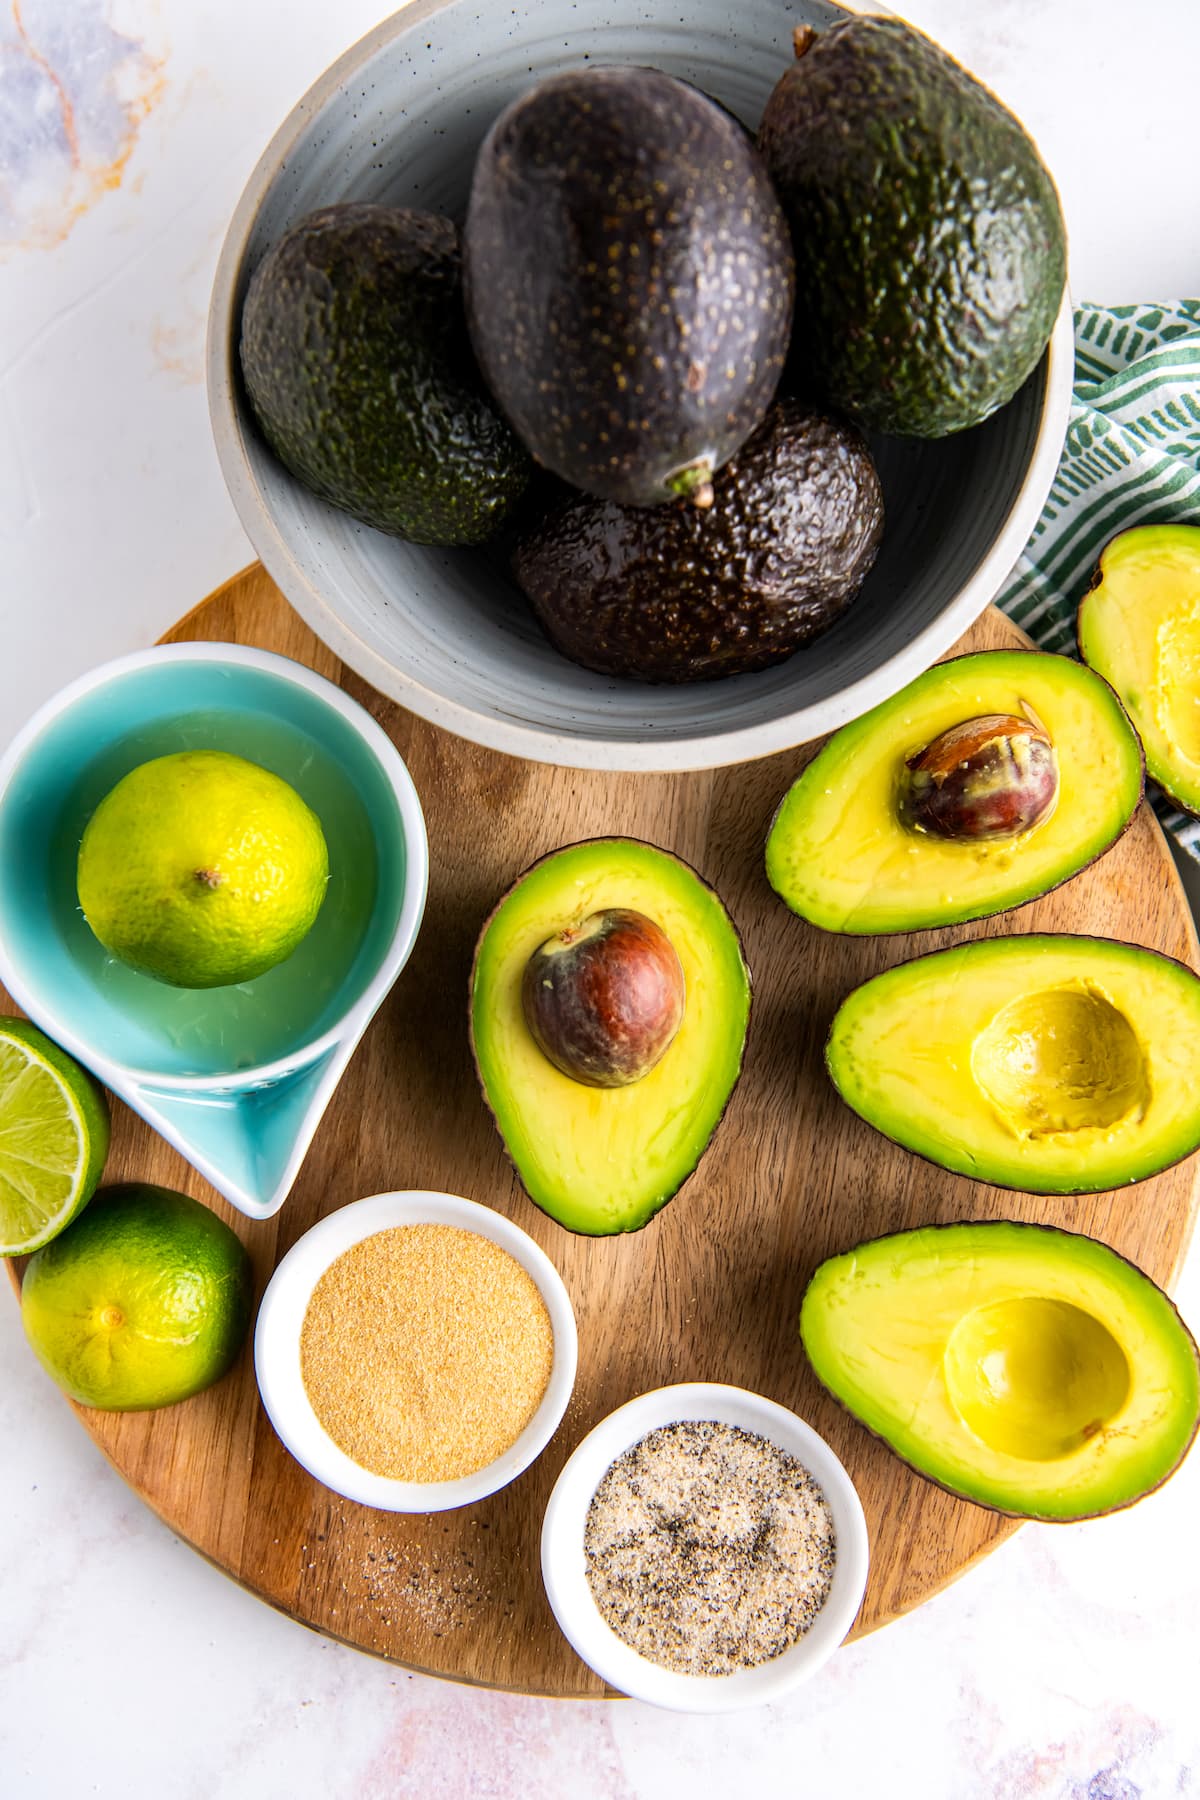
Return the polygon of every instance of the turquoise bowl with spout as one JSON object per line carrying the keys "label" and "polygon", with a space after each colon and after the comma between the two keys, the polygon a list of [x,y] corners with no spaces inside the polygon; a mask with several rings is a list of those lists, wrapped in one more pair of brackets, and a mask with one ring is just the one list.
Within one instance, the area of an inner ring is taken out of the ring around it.
{"label": "turquoise bowl with spout", "polygon": [[[422,918],[428,880],[428,848],[421,806],[407,769],[386,734],[357,702],[303,665],[270,653],[223,643],[164,645],[108,663],[71,684],[34,715],[0,760],[0,981],[29,1016],[162,1134],[241,1212],[265,1218],[281,1207],[348,1059],[412,950]],[[78,904],[75,871],[80,836],[96,805],[128,771],[152,758],[187,749],[218,749],[258,762],[290,783],[319,817],[329,846],[331,878],[317,922],[292,956],[253,981],[221,988],[184,989],[153,980],[111,957],[89,928]]]}

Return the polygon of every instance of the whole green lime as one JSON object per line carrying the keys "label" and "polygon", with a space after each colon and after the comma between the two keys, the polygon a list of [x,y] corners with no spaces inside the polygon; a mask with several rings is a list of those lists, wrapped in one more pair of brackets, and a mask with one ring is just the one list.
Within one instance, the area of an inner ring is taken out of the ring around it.
{"label": "whole green lime", "polygon": [[231,1367],[245,1340],[251,1315],[252,1271],[247,1251],[231,1228],[200,1202],[174,1190],[138,1183],[102,1189],[69,1227],[31,1258],[24,1270],[21,1299],[23,1325],[32,1348],[51,1376],[70,1397],[84,1405],[110,1410],[145,1410],[178,1402],[212,1385]]}
{"label": "whole green lime", "polygon": [[133,769],[102,799],[84,830],[78,857],[77,883],[80,906],[94,934],[112,955],[142,972],[180,987],[205,988],[250,981],[290,956],[312,927],[324,898],[329,873],[328,852],[320,821],[294,789],[276,774],[244,758],[221,751],[188,751],[155,759]]}

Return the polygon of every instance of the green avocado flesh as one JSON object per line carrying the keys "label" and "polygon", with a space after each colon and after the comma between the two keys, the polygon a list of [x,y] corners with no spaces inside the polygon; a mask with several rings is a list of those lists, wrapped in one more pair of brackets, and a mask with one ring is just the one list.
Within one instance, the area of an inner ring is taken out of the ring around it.
{"label": "green avocado flesh", "polygon": [[1014,1515],[1060,1521],[1094,1516],[1129,1504],[1164,1481],[1188,1451],[1200,1417],[1200,1370],[1196,1345],[1169,1298],[1135,1266],[1095,1239],[1038,1225],[998,1221],[920,1228],[871,1241],[819,1265],[803,1298],[799,1332],[816,1374],[836,1398],[918,1472],[967,1499]]}
{"label": "green avocado flesh", "polygon": [[835,1014],[825,1052],[829,1072],[844,1101],[887,1137],[938,1164],[983,1182],[1036,1194],[1106,1191],[1150,1176],[1200,1147],[1200,979],[1182,964],[1138,946],[1083,936],[1027,935],[969,943],[899,964],[853,990]]}
{"label": "green avocado flesh", "polygon": [[782,74],[763,114],[758,140],[791,227],[797,269],[792,371],[806,390],[848,411],[869,430],[938,438],[977,424],[1013,396],[1041,359],[1065,290],[1065,229],[1053,181],[1023,127],[996,99],[935,44],[899,19],[858,16],[820,33],[797,33],[797,61]]}
{"label": "green avocado flesh", "polygon": [[[1019,650],[966,655],[935,666],[892,698],[834,734],[789,790],[770,829],[766,852],[767,878],[789,907],[819,928],[849,934],[904,932],[974,919],[1020,905],[1066,880],[1104,852],[1128,825],[1142,793],[1142,763],[1139,742],[1112,690],[1083,666],[1065,657]],[[952,841],[910,828],[902,815],[901,796],[906,760],[957,723],[990,714],[1024,715],[1031,711],[1044,726],[1058,755],[1059,789],[1053,812],[1017,838],[978,842]]]}
{"label": "green avocado flesh", "polygon": [[1115,537],[1102,551],[1093,587],[1080,606],[1078,629],[1081,651],[1087,663],[1112,684],[1142,737],[1148,774],[1185,810],[1200,815],[1200,525],[1150,525],[1131,528]]}
{"label": "green avocado flesh", "polygon": [[[569,1230],[598,1235],[638,1230],[670,1199],[695,1168],[724,1111],[739,1074],[749,1014],[750,983],[737,932],[718,897],[689,866],[665,851],[635,840],[602,839],[573,846],[549,855],[524,874],[498,905],[479,937],[472,980],[470,1034],[484,1095],[521,1181],[534,1202]],[[531,954],[559,930],[609,908],[632,908],[656,922],[671,940],[684,971],[685,1002],[682,1026],[659,1063],[629,1087],[588,1088],[563,1074],[542,1054],[526,1026],[521,999],[522,974]]]}

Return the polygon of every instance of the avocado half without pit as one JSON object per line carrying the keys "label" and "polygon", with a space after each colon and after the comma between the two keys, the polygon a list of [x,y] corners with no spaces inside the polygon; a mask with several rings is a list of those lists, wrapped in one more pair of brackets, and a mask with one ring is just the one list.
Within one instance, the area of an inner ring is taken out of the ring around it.
{"label": "avocado half without pit", "polygon": [[826,1048],[827,1069],[843,1100],[884,1135],[940,1166],[994,1185],[1042,1194],[1104,1191],[1151,1176],[1200,1147],[1200,978],[1181,963],[1142,947],[1084,936],[1026,935],[972,942],[899,964],[854,989],[835,1014]]}
{"label": "avocado half without pit", "polygon": [[696,1167],[716,1128],[740,1073],[749,1012],[750,980],[736,929],[715,892],[683,861],[660,848],[632,839],[596,839],[553,852],[522,874],[487,919],[477,944],[471,985],[471,1041],[483,1093],[519,1178],[534,1202],[569,1230],[598,1236],[640,1229],[673,1196]]}
{"label": "avocado half without pit", "polygon": [[1197,706],[1197,668],[1200,663],[1200,525],[1167,524],[1132,527],[1113,538],[1102,551],[1091,589],[1080,606],[1078,624],[1079,647],[1086,662],[1114,686],[1142,738],[1148,773],[1183,810],[1200,815],[1200,710]]}
{"label": "avocado half without pit", "polygon": [[767,877],[790,909],[818,927],[847,934],[905,932],[979,918],[1023,904],[1069,879],[1110,847],[1130,823],[1143,791],[1141,744],[1115,694],[1105,681],[1069,658],[1033,651],[980,652],[944,661],[829,739],[784,796],[767,837]]}
{"label": "avocado half without pit", "polygon": [[918,1472],[964,1498],[1012,1515],[1061,1521],[1094,1516],[1128,1505],[1161,1484],[1181,1462],[1200,1421],[1200,1363],[1195,1342],[1170,1300],[1145,1274],[1106,1245],[1088,1237],[1034,1224],[991,1221],[927,1227],[875,1239],[819,1265],[805,1293],[799,1322],[803,1345],[818,1377],[836,1398]]}
{"label": "avocado half without pit", "polygon": [[621,1087],[643,1078],[661,1059],[680,1028],[685,1007],[685,982],[681,962],[668,936],[651,918],[630,908],[608,908],[562,928],[529,956],[522,980],[522,1010],[529,1032],[547,1059],[572,1080],[591,1087]]}

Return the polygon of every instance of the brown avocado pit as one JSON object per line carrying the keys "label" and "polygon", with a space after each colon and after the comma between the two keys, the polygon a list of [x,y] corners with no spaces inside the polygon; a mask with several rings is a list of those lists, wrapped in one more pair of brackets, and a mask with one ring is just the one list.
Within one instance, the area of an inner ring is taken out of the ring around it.
{"label": "brown avocado pit", "polygon": [[1058,798],[1059,776],[1056,752],[1045,729],[1031,718],[992,714],[964,721],[940,733],[924,750],[907,759],[902,806],[911,826],[947,839],[978,842],[1011,839],[1033,828],[1051,813]]}
{"label": "brown avocado pit", "polygon": [[630,908],[610,908],[562,929],[535,950],[525,967],[522,982],[522,1004],[526,1023],[541,1052],[565,1075],[585,1085],[603,1088],[626,1086],[643,1078],[661,1059],[680,1028],[686,999],[681,962],[668,936],[650,917]]}
{"label": "brown avocado pit", "polygon": [[874,561],[883,533],[883,501],[878,477],[866,442],[852,426],[793,397],[780,400],[739,453],[713,478],[713,501],[705,510],[682,502],[647,510],[574,493],[559,499],[520,532],[513,559],[513,573],[552,643],[571,660],[598,672],[665,684],[710,679],[762,669],[790,655],[832,625],[858,592]]}

